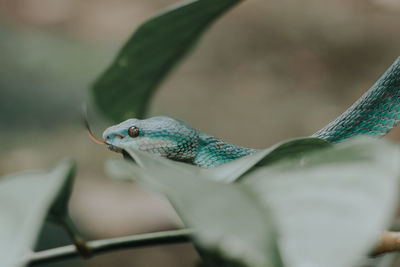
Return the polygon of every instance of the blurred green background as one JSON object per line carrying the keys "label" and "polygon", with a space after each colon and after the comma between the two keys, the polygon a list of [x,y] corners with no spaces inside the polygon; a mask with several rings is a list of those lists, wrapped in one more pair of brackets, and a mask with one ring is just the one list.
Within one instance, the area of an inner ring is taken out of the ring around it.
{"label": "blurred green background", "polygon": [[[329,1],[248,0],[235,7],[213,25],[190,56],[172,74],[162,85],[153,100],[149,115],[166,115],[176,117],[203,131],[239,145],[260,148],[264,148],[284,139],[312,134],[340,114],[370,87],[400,54],[400,3],[396,0],[371,0]],[[78,160],[79,169],[71,204],[71,212],[80,229],[90,239],[103,238],[175,228],[180,224],[168,202],[141,190],[134,185],[113,181],[106,177],[103,167],[105,159],[119,156],[92,142],[88,137],[81,122],[80,108],[84,101],[90,102],[90,93],[88,89],[95,79],[108,65],[124,42],[141,22],[162,8],[177,1],[167,0],[0,0],[0,175],[26,169],[51,167],[63,157],[70,156]],[[97,257],[87,261],[76,260],[42,266],[194,266],[199,258],[191,245],[173,245],[117,252]],[[67,243],[65,236],[56,226],[46,225],[39,245],[40,249]],[[89,118],[98,137],[108,125],[94,107],[90,105]],[[389,133],[389,138],[400,141],[400,128]]]}

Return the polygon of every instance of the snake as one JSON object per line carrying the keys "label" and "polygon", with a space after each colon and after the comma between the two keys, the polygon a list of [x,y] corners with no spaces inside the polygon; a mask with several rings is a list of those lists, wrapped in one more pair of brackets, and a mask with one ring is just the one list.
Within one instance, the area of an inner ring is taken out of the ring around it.
{"label": "snake", "polygon": [[[172,160],[184,162],[204,168],[211,168],[260,151],[259,149],[243,147],[228,143],[220,139],[207,134],[193,128],[183,121],[165,116],[157,116],[141,120],[134,118],[126,120],[105,130],[103,134],[103,140],[95,138],[87,124],[87,128],[92,139],[98,143],[106,145],[110,150],[122,153],[124,146],[158,155]],[[364,135],[379,137],[384,136],[400,122],[400,56],[374,85],[341,115],[311,136],[323,139],[333,144],[341,142],[355,136]]]}

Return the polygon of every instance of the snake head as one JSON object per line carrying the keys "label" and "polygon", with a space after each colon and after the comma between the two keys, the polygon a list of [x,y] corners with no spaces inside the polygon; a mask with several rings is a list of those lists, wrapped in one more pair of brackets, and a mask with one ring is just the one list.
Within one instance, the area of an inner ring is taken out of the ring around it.
{"label": "snake head", "polygon": [[112,126],[104,130],[103,137],[109,149],[118,152],[122,152],[123,147],[128,147],[148,152],[172,159],[182,161],[189,162],[193,161],[194,157],[196,156],[199,144],[199,133],[184,122],[179,120],[164,116],[160,116],[142,120],[136,119],[129,119],[117,125]]}

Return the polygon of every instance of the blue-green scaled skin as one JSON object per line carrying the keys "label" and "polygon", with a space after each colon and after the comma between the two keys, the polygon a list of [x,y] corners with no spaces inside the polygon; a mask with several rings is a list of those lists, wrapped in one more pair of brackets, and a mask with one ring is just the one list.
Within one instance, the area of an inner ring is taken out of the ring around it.
{"label": "blue-green scaled skin", "polygon": [[[103,137],[110,149],[118,152],[122,151],[121,147],[126,146],[156,154],[170,159],[189,163],[206,168],[213,167],[259,151],[255,149],[242,147],[230,144],[192,128],[184,122],[170,117],[161,116],[142,120],[130,119],[104,130]],[[400,57],[394,63],[373,86],[364,95],[339,117],[317,132],[313,136],[335,143],[357,135],[367,135],[381,137],[388,133],[400,121]],[[139,131],[139,135],[135,137],[128,136],[128,129],[134,125]]]}
{"label": "blue-green scaled skin", "polygon": [[379,137],[386,135],[389,131],[399,123],[400,117],[400,56],[393,64],[371,88],[348,109],[336,119],[313,135],[314,137],[318,137],[334,143],[339,142],[343,140],[360,134]]}

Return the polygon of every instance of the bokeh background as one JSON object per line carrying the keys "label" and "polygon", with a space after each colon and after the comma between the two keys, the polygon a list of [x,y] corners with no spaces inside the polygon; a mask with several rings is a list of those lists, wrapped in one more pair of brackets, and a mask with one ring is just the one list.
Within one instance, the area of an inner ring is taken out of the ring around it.
{"label": "bokeh background", "polygon": [[[312,134],[339,115],[370,87],[400,54],[400,2],[396,0],[335,0],[331,1],[309,0],[292,1],[286,0],[250,0],[241,3],[220,19],[205,35],[195,50],[163,83],[153,99],[149,115],[166,115],[176,117],[203,131],[233,143],[249,147],[264,148],[284,139]],[[87,238],[94,239],[177,228],[179,221],[169,204],[162,198],[143,191],[134,185],[111,180],[106,176],[103,165],[106,158],[119,156],[92,142],[88,137],[81,122],[81,103],[90,101],[90,86],[111,61],[120,47],[138,25],[151,15],[175,1],[164,0],[0,0],[0,175],[31,168],[49,168],[65,156],[77,159],[79,168],[70,207],[73,218]],[[115,252],[88,260],[71,260],[44,266],[195,266],[198,256],[191,245],[184,244]],[[69,243],[63,231],[47,224],[37,248],[42,249]],[[98,137],[109,124],[93,106],[89,106],[89,118]],[[400,141],[400,128],[390,133],[388,138]]]}

